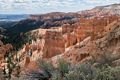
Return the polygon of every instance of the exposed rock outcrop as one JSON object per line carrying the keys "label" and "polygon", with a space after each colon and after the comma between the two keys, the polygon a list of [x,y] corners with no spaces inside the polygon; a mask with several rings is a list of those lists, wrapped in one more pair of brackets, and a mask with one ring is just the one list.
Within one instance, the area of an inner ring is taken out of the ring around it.
{"label": "exposed rock outcrop", "polygon": [[96,17],[101,17],[111,15],[120,15],[120,4],[111,4],[113,5],[102,6],[98,6],[90,10],[83,11],[77,12],[80,13],[82,15],[86,16],[84,17],[92,18],[98,16]]}
{"label": "exposed rock outcrop", "polygon": [[[101,57],[103,55],[100,55],[105,53],[106,52],[110,53],[109,52],[109,51],[105,49],[107,48],[106,45],[111,43],[107,43],[110,38],[106,38],[110,32],[111,34],[113,30],[119,23],[118,23],[119,21],[117,16],[106,16],[102,18],[85,19],[80,19],[81,23],[77,23],[70,25],[68,24],[61,27],[46,29],[39,29],[31,31],[31,35],[34,36],[35,39],[33,39],[31,44],[29,44],[25,45],[25,47],[22,51],[22,53],[27,54],[29,54],[29,57],[26,57],[26,60],[29,60],[24,62],[27,62],[24,64],[30,65],[28,64],[32,61],[35,61],[41,58],[44,59],[49,59],[55,56],[61,55],[61,57],[63,57],[68,61],[74,64],[77,63],[82,62],[89,61],[89,59],[94,60],[98,59],[97,60],[99,63],[100,59],[102,63]],[[95,56],[101,56],[99,58],[97,57]],[[30,56],[30,52],[31,50],[31,54]],[[98,22],[93,22],[96,21]],[[83,22],[81,21],[83,20]],[[110,35],[109,37],[111,37]],[[101,48],[102,47],[104,48]]]}

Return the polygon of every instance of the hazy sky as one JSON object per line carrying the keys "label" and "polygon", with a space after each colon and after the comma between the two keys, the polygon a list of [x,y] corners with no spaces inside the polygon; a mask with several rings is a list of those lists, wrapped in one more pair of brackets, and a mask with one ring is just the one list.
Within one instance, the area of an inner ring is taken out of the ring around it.
{"label": "hazy sky", "polygon": [[96,6],[105,5],[117,3],[120,3],[120,0],[0,0],[0,14],[30,14],[28,13],[32,14],[41,13],[56,12],[74,12],[78,11],[92,8]]}

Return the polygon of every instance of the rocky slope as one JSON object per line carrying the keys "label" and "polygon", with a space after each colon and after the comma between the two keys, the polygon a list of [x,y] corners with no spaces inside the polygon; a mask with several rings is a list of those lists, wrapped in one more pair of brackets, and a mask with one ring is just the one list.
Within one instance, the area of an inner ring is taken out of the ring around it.
{"label": "rocky slope", "polygon": [[16,23],[16,24],[13,25],[12,28],[9,28],[8,31],[10,31],[14,33],[14,32],[18,33],[23,32],[28,32],[28,31],[40,28],[47,28],[54,27],[58,27],[62,25],[67,23],[72,24],[76,22],[80,15],[76,13],[66,13],[58,12],[54,12],[52,13],[37,15],[30,15],[30,17],[29,18]]}
{"label": "rocky slope", "polygon": [[30,43],[25,44],[23,48],[19,51],[18,50],[17,56],[18,62],[20,66],[21,69],[20,70],[21,74],[25,74],[24,72],[35,70],[38,68],[38,64],[36,64],[39,59],[50,61],[56,66],[58,59],[62,58],[74,65],[81,63],[89,62],[93,64],[93,66],[98,66],[106,63],[112,66],[119,66],[120,64],[120,56],[119,52],[120,48],[120,20],[119,16],[106,16],[102,17],[89,19],[82,18],[78,21],[81,21],[71,25],[70,24],[66,24],[60,27],[54,27],[47,29],[38,29],[30,31],[29,38],[32,39]]}
{"label": "rocky slope", "polygon": [[102,16],[100,17],[107,15],[120,15],[120,4],[113,4],[111,5],[103,6],[99,6],[94,8],[90,10],[83,11],[77,12],[87,17],[98,17]]}
{"label": "rocky slope", "polygon": [[[79,62],[83,62],[82,63],[87,61],[91,61],[92,60],[101,64],[105,63],[109,63],[110,61],[110,65],[111,64],[115,62],[117,63],[113,64],[116,65],[120,64],[115,61],[118,60],[119,60],[120,57],[119,52],[119,32],[120,34],[119,30],[120,24],[117,20],[117,23],[116,21],[107,26],[110,26],[110,29],[106,31],[108,33],[106,34],[105,32],[105,35],[98,39],[92,40],[92,36],[90,36],[86,38],[81,42],[80,43],[75,45],[71,47],[66,51],[65,52],[63,56],[66,59],[74,64]],[[112,29],[111,27],[112,24]]]}
{"label": "rocky slope", "polygon": [[[21,21],[13,25],[13,27],[8,29],[6,32],[7,39],[3,39],[4,42],[13,44],[14,50],[18,49],[17,50],[16,55],[13,55],[13,60],[16,59],[17,65],[19,65],[21,69],[19,70],[23,71],[28,70],[35,69],[38,64],[35,63],[40,59],[50,61],[54,64],[57,64],[57,59],[62,58],[71,63],[72,64],[76,64],[86,62],[93,62],[94,64],[95,65],[107,63],[113,66],[120,65],[120,54],[119,56],[120,48],[119,50],[120,44],[120,23],[119,8],[119,4],[113,4],[115,5],[110,5],[101,7],[97,7],[91,10],[85,11],[80,12],[79,14],[77,13],[57,13],[59,12],[45,14],[41,15],[32,15],[26,20]],[[0,50],[2,54],[2,60],[4,57],[4,53],[3,53],[5,50],[5,54],[9,49],[5,47],[9,45],[3,45],[2,41],[1,43]]]}
{"label": "rocky slope", "polygon": [[[29,55],[29,57],[27,56],[25,60],[25,64],[29,65],[30,61],[35,61],[39,59],[39,58],[44,59],[48,59],[52,58],[53,64],[58,55],[59,58],[60,57],[61,57],[74,64],[80,62],[81,62],[88,58],[98,58],[99,56],[98,57],[99,53],[101,57],[101,55],[109,52],[108,50],[104,50],[105,48],[110,49],[106,47],[106,45],[110,47],[108,42],[109,39],[105,37],[112,37],[108,35],[111,34],[114,29],[114,28],[119,27],[120,24],[119,23],[118,16],[105,16],[107,17],[100,18],[88,19],[84,19],[85,22],[81,23],[78,22],[78,23],[71,25],[65,25],[61,27],[46,29],[39,29],[31,31],[31,36],[34,36],[35,39],[31,41],[33,42],[30,44],[25,45],[21,52],[23,54]],[[114,51],[115,47],[113,50],[111,49],[109,50],[113,51]],[[97,21],[98,22],[93,22],[93,21]],[[117,44],[118,43],[114,44],[117,45]],[[101,50],[103,49],[104,51]],[[108,43],[109,45],[107,45]],[[112,46],[114,47],[116,46]]]}
{"label": "rocky slope", "polygon": [[7,62],[5,61],[5,57],[12,48],[12,46],[13,45],[9,44],[4,45],[1,40],[0,43],[0,69],[4,69],[4,65],[5,66]]}

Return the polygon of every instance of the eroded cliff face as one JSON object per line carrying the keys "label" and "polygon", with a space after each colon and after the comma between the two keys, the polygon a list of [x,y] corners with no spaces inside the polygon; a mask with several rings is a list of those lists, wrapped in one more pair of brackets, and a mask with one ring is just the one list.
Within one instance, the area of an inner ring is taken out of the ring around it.
{"label": "eroded cliff face", "polygon": [[[120,27],[120,21],[115,21],[113,22],[107,26],[106,25],[107,29],[108,30],[105,30],[104,36],[101,37],[103,38],[92,39],[92,36],[90,36],[86,38],[78,44],[75,45],[68,48],[62,56],[63,57],[65,58],[63,59],[68,59],[66,60],[74,64],[81,62],[79,63],[81,63],[89,61],[97,62],[102,64],[103,63],[109,63],[113,65],[114,63],[114,65],[118,65],[119,63],[120,54],[118,53],[120,53],[119,50],[120,45],[118,44],[120,44],[119,40],[120,34],[119,35],[120,31],[119,29]],[[109,26],[109,30],[108,28]]]}
{"label": "eroded cliff face", "polygon": [[0,42],[0,69],[3,69],[7,62],[6,63],[5,57],[10,51],[12,49],[12,45],[10,44],[8,44],[4,45],[1,40]]}
{"label": "eroded cliff face", "polygon": [[[24,64],[22,65],[28,66],[32,62],[36,61],[35,62],[39,59],[51,60],[54,64],[58,63],[56,62],[58,58],[63,58],[73,64],[76,64],[81,62],[92,61],[105,62],[104,58],[103,60],[103,55],[105,58],[108,54],[111,55],[113,54],[114,55],[110,57],[116,56],[113,58],[112,59],[113,61],[119,58],[116,58],[117,54],[118,55],[118,51],[115,50],[119,50],[119,45],[116,41],[120,42],[113,36],[116,35],[117,38],[119,34],[119,21],[118,16],[106,16],[102,18],[86,19],[80,19],[80,22],[70,25],[71,24],[66,24],[60,27],[47,29],[39,29],[31,31],[31,35],[34,36],[35,39],[33,39],[31,45],[30,43],[25,45],[23,49],[20,51],[20,55],[22,55],[24,54],[22,62],[24,62]],[[108,53],[107,55],[105,54]],[[116,51],[117,53],[115,53]],[[114,41],[111,41],[112,40]]]}
{"label": "eroded cliff face", "polygon": [[[31,15],[28,19],[18,22],[12,27],[5,33],[4,33],[4,29],[0,28],[0,70],[4,70],[9,73],[10,70],[12,70],[10,74],[12,75],[16,74],[17,75],[34,70],[38,70],[38,63],[37,65],[38,60],[42,59],[43,60],[50,61],[55,65],[55,67],[58,62],[59,58],[62,58],[74,65],[80,63],[89,62],[95,64],[92,66],[95,66],[103,64],[109,64],[113,66],[120,66],[120,18],[119,14],[120,10],[119,4],[115,5],[109,6],[111,5],[101,7],[97,7],[91,10],[83,11],[79,13],[61,13],[57,12],[40,15]],[[9,41],[5,40],[10,44],[3,44],[1,40],[5,35],[3,34],[6,34],[7,38],[9,35]],[[14,50],[18,48],[18,52],[12,52],[13,55],[11,57],[11,52],[12,46],[11,44],[13,44]],[[23,46],[22,48],[20,47]],[[8,65],[13,65],[11,66]]]}

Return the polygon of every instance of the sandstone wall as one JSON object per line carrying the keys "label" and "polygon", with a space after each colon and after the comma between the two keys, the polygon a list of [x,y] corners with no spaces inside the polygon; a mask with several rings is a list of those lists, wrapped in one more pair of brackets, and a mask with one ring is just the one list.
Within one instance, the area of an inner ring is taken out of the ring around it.
{"label": "sandstone wall", "polygon": [[[64,55],[65,58],[70,60],[70,61],[74,63],[78,61],[85,61],[85,59],[89,60],[87,59],[92,56],[90,56],[91,51],[93,51],[94,56],[96,52],[95,50],[97,50],[99,51],[96,46],[97,46],[95,42],[93,41],[103,38],[106,34],[112,30],[110,28],[117,25],[114,24],[117,19],[117,17],[106,16],[106,17],[99,18],[87,19],[80,19],[80,22],[78,22],[74,24],[70,25],[71,24],[66,24],[61,27],[57,28],[45,29],[41,29],[35,30],[32,32],[35,37],[37,38],[36,41],[33,41],[32,44],[28,45],[30,46],[26,52],[26,54],[28,50],[31,49],[33,54],[31,58],[34,60],[39,59],[37,58],[42,58],[46,59],[51,58],[58,55]],[[73,47],[71,48],[66,53],[66,49],[70,47]],[[88,41],[89,43],[89,44],[87,43]],[[94,58],[93,55],[92,58]],[[96,55],[98,55],[97,53]]]}
{"label": "sandstone wall", "polygon": [[65,42],[62,35],[62,32],[56,31],[46,31],[46,33],[44,37],[45,45],[44,43],[43,52],[43,58],[50,58],[56,55],[63,53],[65,49]]}

